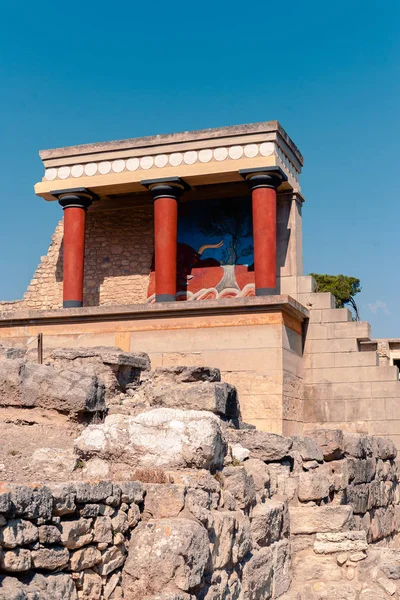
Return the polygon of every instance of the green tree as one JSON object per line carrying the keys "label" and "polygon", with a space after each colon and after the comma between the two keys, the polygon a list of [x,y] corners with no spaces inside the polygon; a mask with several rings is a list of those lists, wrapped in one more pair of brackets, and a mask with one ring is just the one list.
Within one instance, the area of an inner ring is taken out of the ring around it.
{"label": "green tree", "polygon": [[346,304],[350,305],[354,312],[355,316],[355,320],[359,321],[360,319],[358,307],[354,299],[354,296],[361,291],[360,281],[358,278],[342,275],[343,274],[335,275],[321,274],[311,273],[310,275],[317,281],[317,292],[330,292],[336,297],[336,308],[343,308]]}

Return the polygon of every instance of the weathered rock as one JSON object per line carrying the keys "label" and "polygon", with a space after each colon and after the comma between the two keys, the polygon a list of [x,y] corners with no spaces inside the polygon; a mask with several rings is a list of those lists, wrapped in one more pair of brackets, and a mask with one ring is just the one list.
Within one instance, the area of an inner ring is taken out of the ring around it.
{"label": "weathered rock", "polygon": [[91,376],[97,377],[99,381],[106,389],[106,398],[109,398],[122,391],[124,392],[129,384],[138,384],[141,372],[150,369],[150,361],[148,355],[144,353],[134,353],[124,352],[115,347],[93,347],[88,348],[64,348],[53,350],[50,355],[48,361],[55,369],[59,370],[70,369]]}
{"label": "weathered rock", "polygon": [[393,441],[387,438],[374,436],[372,439],[372,444],[374,455],[378,458],[384,460],[392,460],[396,458],[397,454],[397,449]]}
{"label": "weathered rock", "polygon": [[379,566],[381,571],[390,579],[395,580],[400,580],[400,551],[391,549],[385,549],[382,553],[381,557],[381,561]]}
{"label": "weathered rock", "polygon": [[251,558],[244,564],[242,575],[242,596],[243,600],[269,600],[272,596],[274,565],[271,548],[264,548],[253,553]]}
{"label": "weathered rock", "polygon": [[143,503],[144,493],[144,488],[142,483],[138,481],[127,481],[125,482],[120,482],[118,485],[120,486],[122,495],[121,496],[121,501],[130,504],[134,502],[137,504]]}
{"label": "weathered rock", "polygon": [[254,543],[261,547],[268,546],[278,541],[288,535],[289,527],[288,509],[286,503],[275,499],[271,499],[262,504],[259,504],[253,509],[251,519],[251,532]]}
{"label": "weathered rock", "polygon": [[56,526],[50,525],[43,525],[38,528],[38,532],[39,542],[42,544],[55,544],[61,542],[61,535],[60,531]]}
{"label": "weathered rock", "polygon": [[283,593],[289,589],[292,580],[291,557],[291,549],[289,540],[283,539],[273,545],[272,549],[273,553],[273,562],[274,568],[272,597],[275,598],[281,597]]}
{"label": "weathered rock", "polygon": [[113,534],[112,521],[110,517],[106,516],[101,516],[96,518],[94,525],[94,536],[93,541],[97,543],[102,543],[111,544],[113,541]]}
{"label": "weathered rock", "polygon": [[70,483],[63,483],[59,484],[53,484],[49,485],[50,490],[53,497],[54,505],[54,515],[61,516],[70,514],[74,514],[76,510],[76,505],[75,501],[76,497],[76,489],[74,485]]}
{"label": "weathered rock", "polygon": [[28,571],[31,566],[31,554],[29,550],[20,548],[15,548],[17,549],[5,551],[2,555],[0,552],[0,569],[4,571],[11,572],[21,572]]}
{"label": "weathered rock", "polygon": [[0,528],[0,545],[6,548],[13,548],[30,544],[34,542],[38,539],[38,528],[30,522],[20,519],[15,519],[13,520],[9,520],[5,526]]}
{"label": "weathered rock", "polygon": [[159,384],[150,381],[146,384],[143,384],[134,396],[135,402],[142,402],[153,407],[162,407],[187,410],[199,410],[210,411],[216,414],[232,419],[237,419],[240,414],[236,388],[226,383],[217,382],[175,383],[170,384],[163,382]]}
{"label": "weathered rock", "polygon": [[250,528],[250,520],[240,511],[212,511],[213,523],[210,533],[211,551],[211,561],[214,569],[220,569],[235,565],[245,557],[252,547]]}
{"label": "weathered rock", "polygon": [[246,511],[256,503],[256,496],[254,482],[252,476],[248,474],[244,467],[225,467],[222,472],[222,485],[224,489],[229,491],[235,499],[239,508]]}
{"label": "weathered rock", "polygon": [[335,429],[314,429],[309,434],[316,442],[322,450],[324,460],[328,461],[340,459],[344,453],[344,444],[343,431]]}
{"label": "weathered rock", "polygon": [[323,465],[317,469],[306,472],[301,472],[299,475],[299,483],[298,492],[299,500],[303,502],[315,500],[320,500],[328,496],[331,488],[331,483],[329,479],[326,467]]}
{"label": "weathered rock", "polygon": [[78,482],[75,484],[76,492],[76,502],[83,503],[100,502],[104,501],[108,498],[113,495],[113,487],[112,482],[108,481],[101,481],[97,483],[82,483]]}
{"label": "weathered rock", "polygon": [[102,594],[102,590],[103,584],[101,576],[96,573],[92,570],[88,570],[84,572],[83,580],[82,593],[82,600],[101,600]]}
{"label": "weathered rock", "polygon": [[161,518],[176,517],[183,509],[185,502],[185,487],[181,485],[171,484],[146,484],[145,487],[146,492],[144,510],[147,519],[152,518]]}
{"label": "weathered rock", "polygon": [[76,371],[63,370],[59,372],[50,366],[37,364],[19,359],[0,361],[0,406],[14,406],[24,408],[41,408],[55,410],[59,412],[75,414],[84,412],[105,411],[104,397],[105,391],[104,387],[95,376],[89,376]]}
{"label": "weathered rock", "polygon": [[48,487],[33,488],[26,486],[14,485],[16,486],[9,486],[11,506],[10,510],[14,516],[29,519],[34,519],[41,518],[48,520],[51,518],[53,505],[53,501],[51,493]]}
{"label": "weathered rock", "polygon": [[220,370],[216,368],[194,366],[190,367],[186,366],[174,366],[172,367],[158,367],[152,374],[152,379],[156,381],[162,380],[177,383],[181,382],[185,383],[198,382],[221,382],[221,377]]}
{"label": "weathered rock", "polygon": [[373,451],[372,440],[371,436],[346,432],[343,432],[344,453],[349,456],[361,459],[362,458],[366,458],[372,456]]}
{"label": "weathered rock", "polygon": [[245,460],[249,459],[251,453],[249,452],[251,451],[246,448],[245,448],[239,444],[233,444],[233,445],[229,447],[232,455],[232,459],[240,463],[244,462]]}
{"label": "weathered rock", "polygon": [[309,437],[297,436],[292,436],[293,444],[292,450],[299,452],[300,455],[303,461],[312,461],[323,462],[323,457],[322,451],[321,449],[315,440]]}
{"label": "weathered rock", "polygon": [[356,552],[368,550],[368,546],[365,531],[344,531],[346,532],[330,533],[317,533],[314,545],[314,552],[317,554],[327,554],[343,552]]}
{"label": "weathered rock", "polygon": [[270,479],[270,472],[268,466],[262,461],[258,459],[249,459],[244,462],[243,467],[249,476],[253,478],[254,485],[256,493],[257,501],[260,502],[264,501],[265,498],[269,497]]}
{"label": "weathered rock", "polygon": [[225,434],[227,441],[231,444],[237,443],[250,450],[250,457],[266,461],[277,461],[281,460],[288,455],[293,443],[291,439],[276,434],[250,429],[227,429]]}
{"label": "weathered rock", "polygon": [[78,600],[77,592],[71,575],[58,573],[60,574],[48,575],[37,574],[25,584],[14,577],[4,577],[0,582],[0,600]]}
{"label": "weathered rock", "polygon": [[300,534],[326,533],[331,532],[338,532],[344,529],[351,529],[353,525],[353,511],[351,506],[334,506],[325,505],[321,506],[295,506],[289,507],[290,523],[291,534],[297,535]]}
{"label": "weathered rock", "polygon": [[375,475],[376,469],[376,459],[374,458],[362,459],[350,457],[347,460],[348,465],[349,479],[353,484],[366,483],[371,482]]}
{"label": "weathered rock", "polygon": [[61,538],[61,543],[69,549],[78,549],[90,543],[93,539],[93,534],[91,531],[91,525],[92,521],[89,519],[84,519],[82,518],[78,520],[65,521],[60,524]]}
{"label": "weathered rock", "polygon": [[97,566],[97,570],[100,575],[104,576],[108,575],[124,564],[126,558],[126,554],[125,550],[122,546],[113,546],[108,549],[102,553],[101,560]]}
{"label": "weathered rock", "polygon": [[72,449],[49,448],[43,447],[34,451],[31,457],[32,464],[37,472],[41,472],[49,479],[56,477],[61,470],[72,474],[77,465],[77,457]]}
{"label": "weathered rock", "polygon": [[81,571],[92,568],[100,562],[102,558],[101,552],[97,548],[93,546],[88,546],[75,551],[71,554],[70,561],[70,569],[73,571]]}
{"label": "weathered rock", "polygon": [[41,548],[32,552],[32,558],[33,566],[37,569],[51,570],[51,571],[60,569],[66,567],[69,561],[69,552],[67,548],[59,547],[54,547],[50,548]]}
{"label": "weathered rock", "polygon": [[124,569],[125,577],[124,581],[127,591],[127,595],[131,594],[132,598],[138,599],[144,596],[144,591],[156,593],[162,591],[169,585],[173,585],[183,591],[189,591],[199,585],[209,558],[209,541],[205,528],[195,521],[180,518],[155,520],[139,524],[132,534],[128,557]]}
{"label": "weathered rock", "polygon": [[78,452],[84,455],[97,455],[103,458],[116,459],[132,467],[147,468],[161,467],[170,468],[203,468],[214,469],[222,466],[226,450],[226,444],[222,435],[219,420],[215,415],[204,411],[185,411],[163,408],[143,413],[135,417],[120,415],[112,415],[106,418],[104,424],[88,426],[75,442]]}

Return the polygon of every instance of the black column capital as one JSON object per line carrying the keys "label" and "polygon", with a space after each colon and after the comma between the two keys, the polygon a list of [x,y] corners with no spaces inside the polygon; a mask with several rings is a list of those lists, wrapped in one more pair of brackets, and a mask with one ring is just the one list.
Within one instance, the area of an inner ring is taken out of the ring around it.
{"label": "black column capital", "polygon": [[141,184],[149,190],[152,196],[153,200],[157,200],[158,198],[167,197],[178,200],[184,191],[190,190],[192,188],[184,181],[178,177],[173,177],[171,178],[163,178],[147,180],[142,180]]}
{"label": "black column capital", "polygon": [[270,167],[265,167],[245,169],[240,170],[239,173],[248,183],[251,190],[259,188],[271,188],[277,190],[277,189],[283,181],[287,181],[287,176],[281,168],[276,166],[268,166]]}
{"label": "black column capital", "polygon": [[98,196],[91,191],[86,188],[71,188],[69,189],[50,191],[51,195],[57,198],[59,203],[63,209],[74,207],[72,208],[82,208],[86,210],[91,205],[93,201],[98,199]]}

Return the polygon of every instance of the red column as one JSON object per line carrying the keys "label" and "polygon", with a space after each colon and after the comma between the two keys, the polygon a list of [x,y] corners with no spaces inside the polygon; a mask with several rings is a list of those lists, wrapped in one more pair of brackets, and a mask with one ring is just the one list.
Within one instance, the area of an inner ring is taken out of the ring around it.
{"label": "red column", "polygon": [[166,180],[162,179],[141,181],[142,185],[149,189],[154,201],[154,235],[155,257],[155,272],[156,302],[168,302],[176,300],[177,254],[178,207],[178,200],[185,189],[191,189],[179,177]]}
{"label": "red column", "polygon": [[254,253],[255,287],[257,297],[276,293],[277,284],[276,275],[277,266],[276,259],[277,237],[277,189],[283,180],[287,179],[282,170],[277,167],[268,167],[257,170],[246,169],[240,172],[248,182],[252,192],[253,233]]}
{"label": "red column", "polygon": [[256,295],[265,295],[276,289],[276,190],[271,188],[261,187],[252,189],[253,236],[254,244],[254,258],[255,280]]}
{"label": "red column", "polygon": [[64,210],[63,266],[63,308],[82,307],[83,302],[84,264],[85,242],[86,210],[92,202],[92,197],[87,190],[78,192],[72,191],[53,192],[53,195],[57,195],[60,204]]}

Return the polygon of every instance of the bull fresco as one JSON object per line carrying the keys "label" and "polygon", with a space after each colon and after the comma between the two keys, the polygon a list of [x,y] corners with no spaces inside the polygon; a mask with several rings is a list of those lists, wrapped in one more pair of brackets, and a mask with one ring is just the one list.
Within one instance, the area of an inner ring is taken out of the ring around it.
{"label": "bull fresco", "polygon": [[[246,198],[233,198],[183,203],[179,204],[177,263],[177,300],[200,300],[250,296],[254,296],[254,255],[251,210],[251,199]],[[154,301],[155,294],[155,276],[152,268],[148,293],[148,301]]]}

